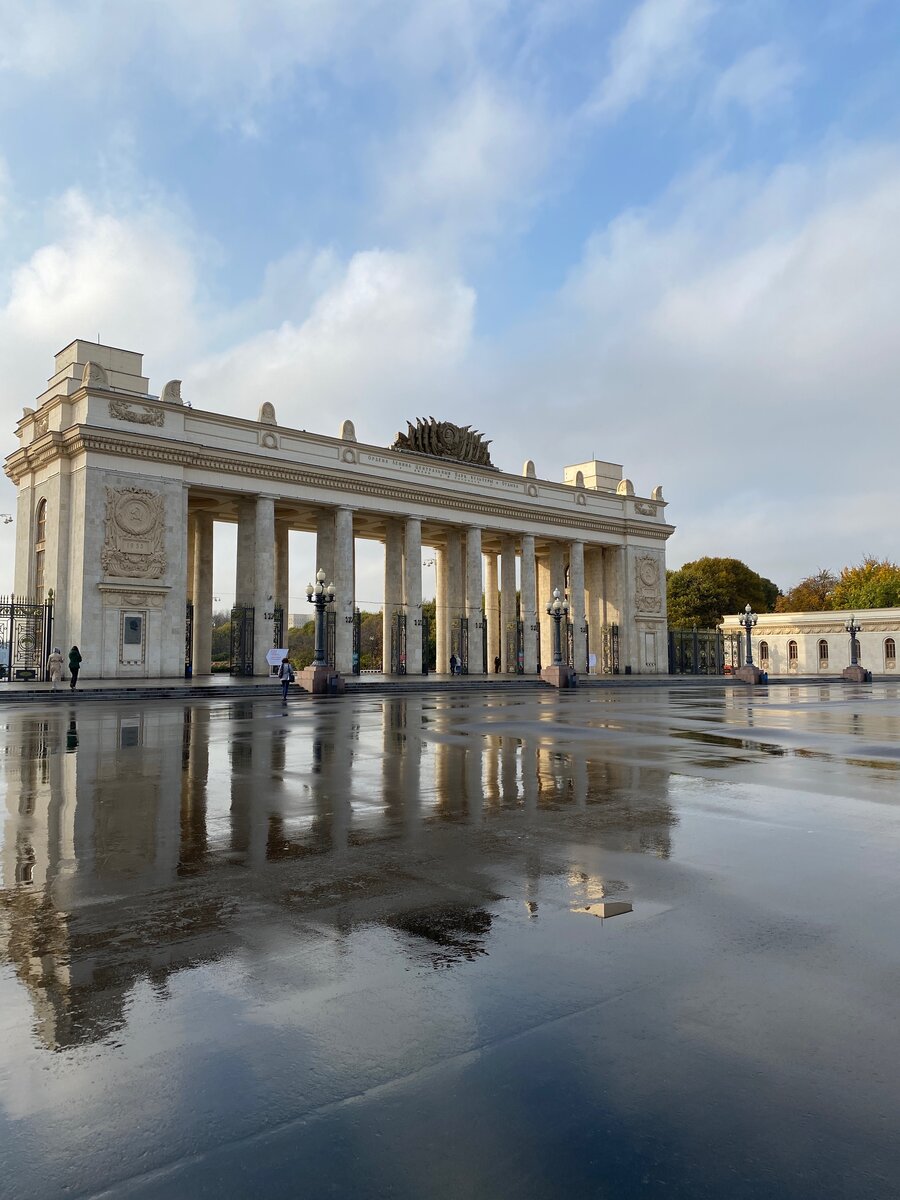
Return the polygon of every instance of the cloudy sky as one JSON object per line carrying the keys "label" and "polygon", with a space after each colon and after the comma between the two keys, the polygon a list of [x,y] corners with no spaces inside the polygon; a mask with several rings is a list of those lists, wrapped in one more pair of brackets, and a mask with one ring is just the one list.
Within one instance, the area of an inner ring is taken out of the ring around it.
{"label": "cloudy sky", "polygon": [[[737,555],[785,587],[821,566],[838,567],[868,552],[898,558],[896,509],[900,286],[900,8],[895,0],[80,0],[0,0],[0,403],[10,452],[15,418],[42,388],[57,350],[78,335],[142,351],[152,391],[177,376],[193,405],[254,417],[262,398],[274,401],[280,422],[333,434],[351,416],[361,439],[386,446],[408,417],[427,414],[476,425],[493,439],[495,462],[517,472],[528,456],[546,478],[591,455],[623,463],[640,494],[662,483],[678,530],[669,547],[672,566],[705,554]],[[9,590],[12,525],[0,527],[0,591]],[[3,482],[0,511],[15,511],[12,485]]]}

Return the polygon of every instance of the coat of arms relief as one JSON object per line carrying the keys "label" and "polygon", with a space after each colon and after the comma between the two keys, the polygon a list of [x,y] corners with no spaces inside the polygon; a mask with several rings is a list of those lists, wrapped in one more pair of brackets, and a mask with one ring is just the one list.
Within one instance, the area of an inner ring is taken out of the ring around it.
{"label": "coat of arms relief", "polygon": [[638,555],[635,561],[635,602],[637,610],[649,613],[662,611],[662,599],[660,585],[660,563],[656,556],[650,554]]}
{"label": "coat of arms relief", "polygon": [[167,565],[164,543],[165,520],[163,495],[136,487],[112,488],[106,489],[107,505],[104,545],[101,554],[101,564],[106,575],[139,579],[157,579],[164,575]]}

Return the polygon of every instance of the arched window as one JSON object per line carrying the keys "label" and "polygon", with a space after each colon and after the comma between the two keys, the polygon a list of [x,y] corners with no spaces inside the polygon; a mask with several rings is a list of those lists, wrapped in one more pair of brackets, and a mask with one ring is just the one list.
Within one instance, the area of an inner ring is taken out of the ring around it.
{"label": "arched window", "polygon": [[891,669],[895,668],[896,658],[896,646],[894,638],[888,637],[884,643],[884,650],[885,666]]}
{"label": "arched window", "polygon": [[788,643],[788,658],[790,662],[795,663],[798,661],[798,643],[794,640],[790,640]]}
{"label": "arched window", "polygon": [[820,665],[827,664],[829,658],[828,643],[826,639],[820,639],[818,643],[818,657]]}
{"label": "arched window", "polygon": [[759,654],[760,662],[768,663],[769,659],[769,647],[767,641],[761,641],[759,644]]}
{"label": "arched window", "polygon": [[36,510],[34,550],[34,597],[37,603],[42,603],[44,599],[44,571],[47,503],[45,499],[41,499]]}

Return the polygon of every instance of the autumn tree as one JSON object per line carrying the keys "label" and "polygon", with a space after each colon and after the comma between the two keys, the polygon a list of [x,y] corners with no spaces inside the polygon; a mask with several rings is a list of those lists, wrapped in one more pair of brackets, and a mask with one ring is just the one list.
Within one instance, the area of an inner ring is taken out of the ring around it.
{"label": "autumn tree", "polygon": [[754,571],[739,559],[705,557],[686,564],[678,570],[667,572],[667,598],[669,626],[679,628],[715,628],[725,615],[741,611],[748,602],[756,612],[772,612],[780,591],[777,585]]}
{"label": "autumn tree", "polygon": [[886,559],[880,560],[872,556],[866,556],[859,565],[844,567],[831,593],[831,609],[853,609],[886,608],[900,606],[900,565]]}
{"label": "autumn tree", "polygon": [[813,575],[805,578],[789,591],[778,597],[775,608],[779,612],[823,611],[833,608],[832,595],[839,578],[826,568],[822,568]]}

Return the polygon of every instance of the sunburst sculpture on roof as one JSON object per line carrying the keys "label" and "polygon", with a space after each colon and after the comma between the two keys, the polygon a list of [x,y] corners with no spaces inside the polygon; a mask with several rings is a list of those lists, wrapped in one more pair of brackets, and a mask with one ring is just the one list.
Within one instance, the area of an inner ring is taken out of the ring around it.
{"label": "sunburst sculpture on roof", "polygon": [[399,433],[391,449],[429,455],[496,469],[491,461],[489,452],[490,440],[486,440],[481,433],[467,425],[463,427],[431,417],[427,419],[418,418],[415,425],[407,422],[408,430],[406,434]]}

